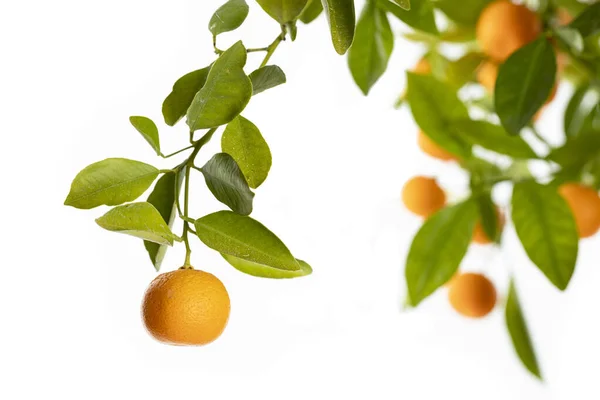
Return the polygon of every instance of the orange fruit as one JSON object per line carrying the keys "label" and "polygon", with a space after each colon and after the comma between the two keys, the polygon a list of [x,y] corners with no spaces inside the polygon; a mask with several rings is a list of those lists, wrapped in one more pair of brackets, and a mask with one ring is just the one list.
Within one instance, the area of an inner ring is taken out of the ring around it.
{"label": "orange fruit", "polygon": [[[482,244],[483,245],[491,243],[492,239],[489,238],[484,229],[481,221],[478,221],[475,226],[472,241],[478,244]],[[505,219],[504,215],[501,211],[496,208],[496,212],[498,224],[498,228],[500,232],[502,231],[505,223]]]}
{"label": "orange fruit", "polygon": [[600,197],[597,191],[589,187],[576,183],[567,183],[560,186],[558,190],[560,194],[566,201],[572,211],[577,227],[580,238],[586,238],[592,236],[600,230]]}
{"label": "orange fruit", "polygon": [[452,279],[448,295],[450,304],[458,313],[466,317],[473,318],[480,318],[485,316],[491,312],[495,306],[497,298],[496,289],[490,280],[481,274],[473,273],[463,273]]}
{"label": "orange fruit", "polygon": [[498,65],[490,61],[485,61],[480,66],[477,71],[477,80],[489,93],[493,93],[495,89],[495,85],[498,72]]}
{"label": "orange fruit", "polygon": [[221,335],[228,321],[230,310],[230,300],[226,289],[220,280],[210,273],[192,269],[181,269],[159,275],[152,281],[145,294],[142,306],[143,321],[149,333],[156,339],[165,343],[181,345],[203,345],[211,342]]}
{"label": "orange fruit", "polygon": [[446,200],[446,196],[444,192],[433,178],[422,176],[416,176],[407,181],[404,186],[402,192],[402,200],[407,209],[417,215],[424,217],[428,217],[444,207]]}
{"label": "orange fruit", "polygon": [[497,63],[502,63],[514,52],[526,44],[537,38],[542,31],[542,24],[540,19],[537,14],[522,5],[517,5],[507,0],[496,0],[488,5],[482,12],[478,20],[476,27],[476,39],[484,53]]}
{"label": "orange fruit", "polygon": [[417,139],[417,143],[420,149],[425,153],[432,157],[445,161],[457,160],[457,157],[452,154],[441,147],[431,139],[426,134],[421,131],[419,131]]}

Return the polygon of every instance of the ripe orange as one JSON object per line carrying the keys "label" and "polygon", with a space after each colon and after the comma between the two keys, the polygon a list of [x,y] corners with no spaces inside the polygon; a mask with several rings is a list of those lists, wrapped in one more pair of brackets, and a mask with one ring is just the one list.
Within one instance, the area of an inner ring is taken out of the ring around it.
{"label": "ripe orange", "polygon": [[491,281],[481,274],[473,273],[464,273],[452,279],[448,295],[450,303],[455,310],[461,315],[472,318],[480,318],[485,316],[492,311],[496,303],[497,297],[496,290]]}
{"label": "ripe orange", "polygon": [[[472,241],[478,244],[482,244],[483,245],[491,243],[492,241],[485,232],[485,231],[481,222],[482,221],[478,221],[475,226]],[[502,231],[505,223],[505,219],[504,215],[501,211],[496,208],[496,212],[498,224],[498,228],[500,232]]]}
{"label": "ripe orange", "polygon": [[416,176],[407,181],[404,186],[402,192],[402,200],[407,209],[417,215],[424,217],[428,217],[439,210],[444,207],[446,201],[446,197],[444,192],[433,178],[422,176]]}
{"label": "ripe orange", "polygon": [[559,192],[569,205],[572,211],[576,223],[580,238],[586,238],[592,236],[600,230],[600,197],[597,191],[589,187],[576,183],[567,183],[559,186]]}
{"label": "ripe orange", "polygon": [[162,274],[155,278],[147,289],[142,306],[142,314],[145,325],[150,334],[159,341],[171,344],[184,345],[203,345],[211,342],[220,336],[228,321],[230,310],[230,300],[226,289],[220,280],[210,273],[192,269],[181,269]]}
{"label": "ripe orange", "polygon": [[417,143],[420,149],[425,153],[432,157],[445,161],[457,160],[457,157],[452,154],[441,147],[431,139],[423,132],[419,131],[417,139]]}
{"label": "ripe orange", "polygon": [[542,32],[542,24],[540,19],[535,13],[524,6],[514,4],[507,0],[496,0],[489,4],[482,12],[478,20],[476,27],[476,35],[477,41],[484,53],[497,63],[502,63],[515,51],[536,38]]}

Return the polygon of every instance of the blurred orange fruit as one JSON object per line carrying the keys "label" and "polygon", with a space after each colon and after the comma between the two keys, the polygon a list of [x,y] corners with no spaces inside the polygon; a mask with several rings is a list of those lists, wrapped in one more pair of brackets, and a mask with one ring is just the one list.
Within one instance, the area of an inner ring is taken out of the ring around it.
{"label": "blurred orange fruit", "polygon": [[542,31],[542,24],[540,19],[537,14],[522,5],[517,5],[507,0],[496,0],[488,5],[482,12],[478,20],[476,27],[476,37],[480,47],[491,59],[498,63],[504,62],[512,53],[533,40],[537,38]]}
{"label": "blurred orange fruit", "polygon": [[558,190],[561,195],[566,201],[572,211],[577,227],[580,238],[585,238],[595,235],[600,229],[600,197],[597,191],[587,186],[582,185],[578,183],[567,183],[560,186]]}
{"label": "blurred orange fruit", "polygon": [[452,279],[448,295],[450,304],[457,312],[463,316],[471,318],[480,318],[489,314],[495,306],[497,298],[496,289],[490,280],[481,274],[473,273],[463,273]]}
{"label": "blurred orange fruit", "polygon": [[424,217],[428,217],[443,208],[446,201],[446,196],[444,192],[440,187],[434,178],[422,176],[416,176],[406,182],[402,190],[402,199],[404,204],[407,209],[417,215]]}

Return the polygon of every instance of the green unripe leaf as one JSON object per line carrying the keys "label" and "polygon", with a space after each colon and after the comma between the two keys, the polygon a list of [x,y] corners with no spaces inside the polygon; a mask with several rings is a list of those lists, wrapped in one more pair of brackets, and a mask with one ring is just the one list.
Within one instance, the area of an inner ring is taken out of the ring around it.
{"label": "green unripe leaf", "polygon": [[596,3],[589,6],[574,20],[569,24],[569,27],[578,30],[583,37],[591,36],[596,33],[600,32],[600,3]]}
{"label": "green unripe leaf", "polygon": [[239,116],[228,124],[222,136],[221,145],[222,151],[232,156],[243,173],[250,187],[255,188],[259,187],[267,177],[272,163],[272,159],[270,150],[266,142],[258,129],[253,123],[241,116]]}
{"label": "green unripe leaf", "polygon": [[432,76],[408,73],[407,78],[408,83],[407,94],[407,99],[410,104],[413,116],[418,126],[435,142],[443,148],[463,159],[469,158],[471,151],[471,145],[462,137],[460,132],[453,126],[455,122],[464,120],[469,118],[467,107],[458,98],[456,89],[444,82],[438,80]]}
{"label": "green unripe leaf", "polygon": [[301,268],[296,271],[291,271],[278,269],[232,256],[224,254],[222,254],[223,258],[231,265],[238,270],[244,273],[257,277],[276,279],[288,279],[306,276],[312,274],[312,269],[309,264],[301,260],[296,260]]}
{"label": "green unripe leaf", "polygon": [[393,0],[396,4],[405,10],[409,11],[411,9],[411,5],[410,0]]}
{"label": "green unripe leaf", "polygon": [[243,24],[249,12],[249,8],[245,0],[229,0],[224,4],[214,13],[209,22],[209,31],[215,36],[219,35],[219,34],[235,30]]}
{"label": "green unripe leaf", "polygon": [[252,202],[255,195],[250,189],[242,172],[233,158],[228,153],[217,153],[200,169],[205,178],[206,184],[217,200],[225,204],[235,212],[241,215],[249,215],[252,211]]}
{"label": "green unripe leaf", "polygon": [[205,85],[196,94],[187,112],[187,123],[191,131],[213,128],[227,123],[234,119],[247,105],[252,95],[252,83],[243,70],[246,62],[246,50],[242,43],[238,41],[220,56],[213,64],[207,77]]}
{"label": "green unripe leaf", "polygon": [[70,191],[65,201],[65,205],[81,209],[90,209],[102,205],[116,205],[135,200],[148,189],[159,174],[159,170],[152,166],[138,161],[120,158],[111,158],[91,164],[78,173],[71,185]]}
{"label": "green unripe leaf", "polygon": [[597,157],[600,152],[600,136],[597,132],[589,131],[568,139],[566,143],[562,146],[552,150],[547,159],[555,162],[565,168],[576,166],[582,166],[589,161]]}
{"label": "green unripe leaf", "polygon": [[298,18],[306,6],[308,1],[309,0],[257,0],[257,2],[269,16],[276,20],[279,24],[284,25],[288,23],[293,22]]}
{"label": "green unripe leaf", "polygon": [[470,200],[443,209],[425,221],[421,228],[414,238],[407,257],[405,274],[411,305],[416,306],[450,279],[456,272],[469,247],[478,216],[477,207],[474,201]]}
{"label": "green unripe leaf", "polygon": [[145,202],[139,202],[116,207],[107,212],[106,214],[96,220],[98,225],[107,230],[131,235],[142,239],[162,245],[167,245],[172,246],[174,240],[181,241],[178,237],[172,233],[168,226],[160,214],[152,204]]}
{"label": "green unripe leaf", "polygon": [[286,82],[286,77],[284,73],[279,66],[272,65],[267,65],[256,70],[249,74],[249,78],[251,79],[253,90],[253,95],[255,95],[272,88],[282,84]]}
{"label": "green unripe leaf", "polygon": [[354,0],[321,0],[329,23],[332,41],[334,48],[338,54],[342,55],[346,53],[353,41],[355,30],[356,21],[354,4]]}
{"label": "green unripe leaf", "polygon": [[575,29],[568,27],[560,27],[555,30],[555,34],[576,54],[580,54],[584,49],[584,40],[579,31]]}
{"label": "green unripe leaf", "polygon": [[576,89],[569,102],[565,111],[564,118],[564,130],[568,138],[579,137],[582,133],[589,132],[596,130],[600,130],[600,124],[594,126],[594,121],[600,113],[600,90],[586,84]]}
{"label": "green unripe leaf", "polygon": [[526,159],[537,158],[536,154],[527,143],[519,136],[509,136],[502,127],[485,121],[465,119],[454,122],[453,127],[465,141],[473,145],[478,145],[486,149],[518,159]]}
{"label": "green unripe leaf", "polygon": [[460,1],[452,0],[440,0],[435,2],[435,6],[453,21],[461,25],[474,28],[482,11],[492,0],[464,0]]}
{"label": "green unripe leaf", "polygon": [[532,341],[530,337],[528,328],[523,314],[515,286],[514,281],[511,281],[506,305],[505,316],[506,325],[510,335],[513,346],[523,365],[535,376],[539,379],[542,379],[540,370]]}
{"label": "green unripe leaf", "polygon": [[[147,202],[153,205],[171,230],[176,216],[176,197],[180,190],[182,184],[185,167],[178,173],[170,172],[165,173],[156,183],[154,188],[148,197]],[[144,245],[156,270],[159,271],[168,247],[160,244],[148,241],[144,241]]]}
{"label": "green unripe leaf", "polygon": [[484,190],[476,194],[475,198],[478,207],[481,225],[487,237],[491,239],[494,243],[499,243],[501,230],[499,225],[498,216],[495,204],[493,203],[490,192],[485,189]]}
{"label": "green unripe leaf", "polygon": [[274,268],[289,271],[299,271],[301,267],[281,240],[259,222],[249,217],[240,215],[229,211],[219,211],[196,220],[195,227],[199,238],[204,244],[220,253]]}
{"label": "green unripe leaf", "polygon": [[356,83],[366,96],[371,88],[384,73],[393,50],[394,38],[386,13],[377,8],[374,1],[368,1],[365,6],[357,24],[353,43],[348,53],[348,64],[353,77]]}
{"label": "green unripe leaf", "polygon": [[174,85],[172,91],[163,102],[162,109],[163,116],[166,124],[173,127],[186,113],[198,91],[203,87],[206,82],[207,77],[210,70],[210,66],[205,68],[191,72],[178,79]]}
{"label": "green unripe leaf", "polygon": [[552,45],[544,36],[526,45],[515,52],[500,66],[494,92],[495,109],[503,125],[508,133],[516,135],[530,122],[535,114],[548,99],[555,84],[556,78],[556,59]]}
{"label": "green unripe leaf", "polygon": [[446,79],[452,84],[460,88],[469,82],[474,81],[476,72],[479,67],[484,60],[484,56],[480,53],[470,52],[455,61],[449,62],[446,69]]}
{"label": "green unripe leaf", "polygon": [[434,16],[434,8],[429,0],[411,0],[410,9],[409,11],[406,10],[389,0],[375,0],[378,8],[390,13],[407,25],[418,30],[437,36],[439,33]]}
{"label": "green unripe leaf", "polygon": [[530,259],[558,289],[565,290],[574,271],[578,252],[578,233],[573,215],[567,203],[558,193],[556,187],[539,184],[533,181],[515,183],[512,199],[512,219],[518,236],[526,252]]}
{"label": "green unripe leaf", "polygon": [[155,124],[152,120],[146,117],[140,116],[131,116],[129,119],[131,123],[150,145],[155,151],[157,155],[161,155],[159,135],[158,129]]}
{"label": "green unripe leaf", "polygon": [[298,19],[305,24],[308,24],[315,20],[323,11],[323,6],[320,0],[308,0],[307,4]]}

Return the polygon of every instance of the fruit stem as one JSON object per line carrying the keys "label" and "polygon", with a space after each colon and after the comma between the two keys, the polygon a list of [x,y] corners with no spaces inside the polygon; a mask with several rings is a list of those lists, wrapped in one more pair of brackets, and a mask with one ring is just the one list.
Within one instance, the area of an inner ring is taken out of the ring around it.
{"label": "fruit stem", "polygon": [[[212,128],[203,136],[197,141],[193,142],[193,151],[185,162],[180,165],[181,166],[185,165],[184,201],[183,210],[183,214],[181,217],[183,220],[183,228],[182,239],[185,245],[186,251],[184,264],[182,268],[187,269],[192,269],[191,262],[191,248],[189,244],[188,232],[196,233],[190,226],[190,221],[194,221],[189,216],[189,198],[190,176],[191,169],[194,168],[194,161],[203,146],[210,141],[217,128]],[[190,137],[193,137],[193,132],[190,132]],[[179,209],[180,215],[182,211]]]}

